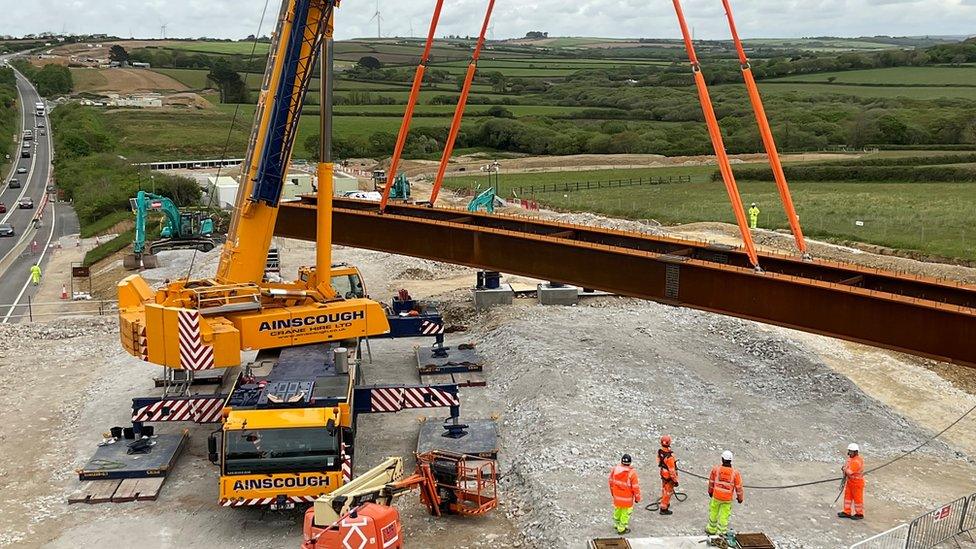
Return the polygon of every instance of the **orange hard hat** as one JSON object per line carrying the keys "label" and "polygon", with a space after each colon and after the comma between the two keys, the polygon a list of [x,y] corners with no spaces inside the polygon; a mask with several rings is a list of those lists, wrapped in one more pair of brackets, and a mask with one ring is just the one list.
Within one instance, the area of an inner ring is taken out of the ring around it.
{"label": "orange hard hat", "polygon": [[672,441],[672,439],[670,435],[664,435],[660,437],[660,441],[661,445],[665,447],[669,447]]}

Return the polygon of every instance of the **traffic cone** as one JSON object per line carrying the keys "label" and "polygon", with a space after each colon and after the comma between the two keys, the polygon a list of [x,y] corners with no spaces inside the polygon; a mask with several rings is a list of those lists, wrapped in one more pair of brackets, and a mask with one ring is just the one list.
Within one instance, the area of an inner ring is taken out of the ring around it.
{"label": "traffic cone", "polygon": [[65,283],[62,286],[61,295],[61,299],[63,300],[67,300],[68,298],[68,294]]}

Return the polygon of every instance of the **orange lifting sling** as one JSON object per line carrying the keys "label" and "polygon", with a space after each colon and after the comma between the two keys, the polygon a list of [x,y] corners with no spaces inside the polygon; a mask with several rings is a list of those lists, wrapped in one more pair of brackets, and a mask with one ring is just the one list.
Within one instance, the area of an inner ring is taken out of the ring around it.
{"label": "orange lifting sling", "polygon": [[728,0],[722,0],[735,46],[737,50],[743,76],[759,129],[760,133],[786,214],[799,252],[806,257],[808,256],[805,241],[782,166],[774,139],[765,112],[761,97],[752,73],[750,63],[747,57],[737,32],[730,5]]}
{"label": "orange lifting sling", "polygon": [[758,270],[759,268],[756,250],[747,224],[743,206],[731,168],[719,127],[701,69],[681,7],[679,0],[673,0],[674,5],[689,58],[703,112],[724,184],[733,208],[747,254],[752,265]]}
{"label": "orange lifting sling", "polygon": [[437,0],[431,22],[423,53],[416,70],[412,86],[395,146],[382,196],[380,207],[380,213],[385,211],[392,185],[396,177],[398,167],[408,133],[419,91],[430,56],[433,41],[442,6],[444,0]]}
{"label": "orange lifting sling", "polygon": [[495,0],[489,0],[482,27],[470,62],[468,66],[462,89],[454,114],[449,134],[445,146],[429,201],[429,205],[433,206],[437,198],[456,139],[464,112],[471,85],[476,71],[476,66],[484,41],[485,36],[490,20]]}

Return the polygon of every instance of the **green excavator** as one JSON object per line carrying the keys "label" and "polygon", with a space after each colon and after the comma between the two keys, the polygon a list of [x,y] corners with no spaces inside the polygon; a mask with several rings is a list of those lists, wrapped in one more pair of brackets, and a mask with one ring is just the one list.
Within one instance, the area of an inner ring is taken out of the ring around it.
{"label": "green excavator", "polygon": [[[206,252],[212,250],[216,245],[213,235],[214,225],[212,218],[207,214],[199,212],[181,212],[169,198],[144,191],[139,191],[136,197],[130,199],[130,204],[135,215],[135,235],[133,243],[133,253],[123,257],[123,267],[132,271],[142,266],[149,268],[156,267],[155,256],[159,251],[178,249],[194,249]],[[146,245],[146,227],[149,211],[158,211],[163,213],[164,217],[159,239]]]}

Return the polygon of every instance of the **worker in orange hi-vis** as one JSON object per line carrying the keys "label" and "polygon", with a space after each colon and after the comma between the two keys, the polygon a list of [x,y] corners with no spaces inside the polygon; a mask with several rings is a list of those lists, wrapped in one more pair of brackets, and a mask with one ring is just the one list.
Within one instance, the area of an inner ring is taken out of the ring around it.
{"label": "worker in orange hi-vis", "polygon": [[865,483],[864,478],[864,466],[863,459],[859,454],[859,446],[855,442],[848,445],[848,458],[842,469],[845,481],[844,488],[844,510],[838,513],[838,517],[859,520],[864,518],[863,496]]}
{"label": "worker in orange hi-vis", "polygon": [[708,523],[705,529],[707,534],[724,536],[727,532],[732,510],[732,499],[735,494],[738,503],[742,504],[744,500],[743,484],[740,473],[732,465],[733,453],[727,450],[721,454],[721,465],[716,465],[712,470],[709,476],[708,487],[708,493],[711,498],[710,503]]}
{"label": "worker in orange hi-vis", "polygon": [[618,534],[625,534],[629,532],[629,522],[634,504],[641,502],[641,494],[637,472],[632,466],[632,457],[628,454],[623,454],[620,464],[613,467],[609,476],[609,485],[615,510],[613,514],[614,526]]}
{"label": "worker in orange hi-vis", "polygon": [[663,435],[660,439],[661,447],[658,451],[658,462],[662,483],[662,491],[659,509],[659,514],[664,515],[671,515],[672,513],[669,508],[670,500],[674,493],[674,488],[679,485],[678,478],[678,473],[676,465],[676,460],[671,449],[672,438],[668,435]]}

